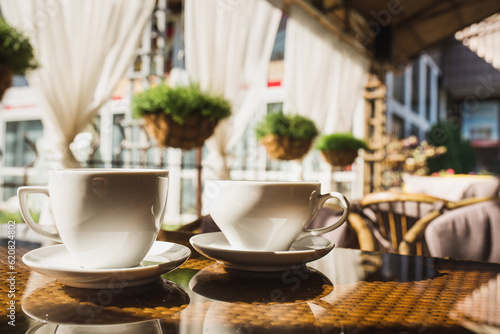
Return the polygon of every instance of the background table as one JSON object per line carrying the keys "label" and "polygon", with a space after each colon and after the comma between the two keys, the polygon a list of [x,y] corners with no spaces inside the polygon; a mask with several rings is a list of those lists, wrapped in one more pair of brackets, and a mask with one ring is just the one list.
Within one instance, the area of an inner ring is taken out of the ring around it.
{"label": "background table", "polygon": [[452,201],[458,201],[462,199],[474,197],[492,197],[500,195],[500,178],[495,176],[479,175],[455,175],[433,176],[417,176],[408,174],[403,176],[404,186],[403,191],[411,193],[421,193]]}
{"label": "background table", "polygon": [[17,243],[16,248],[15,278],[16,328],[7,325],[8,289],[8,271],[6,243],[3,239],[1,250],[2,281],[0,305],[0,333],[24,333],[29,329],[34,333],[45,333],[57,327],[84,326],[92,331],[109,333],[119,328],[119,332],[148,333],[201,333],[208,330],[215,333],[365,333],[470,333],[467,328],[500,325],[500,317],[497,309],[499,292],[494,284],[498,279],[500,264],[480,263],[367,252],[338,248],[323,258],[308,264],[309,269],[298,265],[285,273],[267,274],[240,272],[227,272],[212,261],[196,253],[182,266],[156,282],[140,287],[110,290],[95,290],[71,288],[29,270],[21,261],[21,256],[35,245]]}

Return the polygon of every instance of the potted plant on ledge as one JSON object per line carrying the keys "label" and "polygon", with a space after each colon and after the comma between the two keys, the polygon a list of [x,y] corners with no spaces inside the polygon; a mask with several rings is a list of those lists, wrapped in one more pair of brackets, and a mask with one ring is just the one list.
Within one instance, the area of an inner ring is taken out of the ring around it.
{"label": "potted plant on ledge", "polygon": [[38,67],[34,54],[32,46],[28,38],[12,27],[2,18],[0,18],[0,100],[1,100],[5,92],[11,85],[13,75],[23,75],[28,71]]}
{"label": "potted plant on ledge", "polygon": [[318,136],[318,131],[313,121],[306,117],[298,115],[286,115],[281,112],[268,114],[264,120],[255,127],[257,137],[265,147],[270,157],[281,160],[290,160],[301,159],[309,150],[314,139]]}
{"label": "potted plant on ledge", "polygon": [[369,149],[366,142],[353,136],[351,133],[334,133],[329,135],[323,135],[318,141],[316,148],[320,150],[326,161],[330,163],[332,166],[343,167],[352,164],[358,155],[358,149]]}
{"label": "potted plant on ledge", "polygon": [[232,115],[230,102],[222,97],[209,94],[204,92],[196,85],[170,87],[163,83],[161,85],[155,86],[135,95],[132,100],[131,106],[134,116],[144,118],[146,131],[157,140],[158,146],[180,148],[185,150],[202,146],[205,140],[210,137],[219,121]]}

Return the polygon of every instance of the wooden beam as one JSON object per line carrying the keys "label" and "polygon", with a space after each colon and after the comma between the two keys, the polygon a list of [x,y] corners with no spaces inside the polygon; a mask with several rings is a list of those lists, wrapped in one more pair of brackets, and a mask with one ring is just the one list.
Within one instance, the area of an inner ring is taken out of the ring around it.
{"label": "wooden beam", "polygon": [[324,12],[327,13],[332,13],[343,8],[342,4],[338,3],[332,6],[324,7]]}
{"label": "wooden beam", "polygon": [[[433,3],[419,11],[405,18],[399,23],[394,25],[396,29],[402,29],[407,26],[412,25],[417,21],[431,19],[442,14],[450,12],[454,8],[451,6],[446,6],[447,3],[449,4],[449,2],[441,2],[440,4]],[[463,0],[458,3],[454,2],[457,8],[464,6],[470,0]]]}
{"label": "wooden beam", "polygon": [[351,9],[350,2],[349,0],[345,0],[344,2],[345,6],[345,25],[344,30],[347,34],[348,33],[352,30],[351,21],[350,22],[351,16]]}
{"label": "wooden beam", "polygon": [[467,25],[460,11],[461,7],[459,4],[457,4],[456,0],[449,0],[450,3],[452,8],[457,8],[454,12],[455,15],[460,23],[461,26],[467,26]]}

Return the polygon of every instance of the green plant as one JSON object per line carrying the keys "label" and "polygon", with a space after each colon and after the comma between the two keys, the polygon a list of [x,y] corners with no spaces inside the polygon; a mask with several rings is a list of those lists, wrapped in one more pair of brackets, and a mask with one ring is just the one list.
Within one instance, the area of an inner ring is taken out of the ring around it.
{"label": "green plant", "polygon": [[349,133],[332,133],[334,134],[325,135],[321,136],[316,145],[316,149],[323,151],[357,151],[360,149],[369,149],[369,148],[365,141],[355,137]]}
{"label": "green plant", "polygon": [[461,130],[457,123],[453,121],[442,121],[432,126],[427,136],[429,144],[436,146],[442,146],[446,147],[446,153],[437,157],[428,159],[429,173],[439,172],[441,170],[453,169],[457,174],[465,174],[473,171],[475,166],[475,152],[469,141],[462,138]]}
{"label": "green plant", "polygon": [[[16,223],[24,223],[24,221],[21,215],[18,211],[14,212],[8,211],[4,211],[0,210],[0,224],[3,223],[7,223],[10,221],[12,221]],[[32,218],[36,221],[38,221],[40,216],[40,212],[31,212]]]}
{"label": "green plant", "polygon": [[257,138],[261,139],[270,134],[273,135],[286,137],[295,140],[304,141],[313,140],[318,135],[318,131],[313,121],[306,117],[298,115],[286,115],[281,112],[277,112],[273,113],[269,113],[264,120],[257,125],[255,129]]}
{"label": "green plant", "polygon": [[28,71],[38,68],[38,64],[35,58],[32,46],[28,38],[11,26],[2,18],[0,18],[0,64],[10,69],[13,74],[23,75]]}
{"label": "green plant", "polygon": [[192,115],[200,115],[207,118],[211,121],[217,121],[231,116],[231,106],[230,102],[220,96],[212,95],[204,92],[196,85],[174,87],[170,87],[163,83],[157,86],[152,87],[142,92],[135,95],[132,101],[131,106],[134,116],[139,117],[146,114],[164,113],[170,116],[173,120],[179,124],[184,124],[186,118]]}

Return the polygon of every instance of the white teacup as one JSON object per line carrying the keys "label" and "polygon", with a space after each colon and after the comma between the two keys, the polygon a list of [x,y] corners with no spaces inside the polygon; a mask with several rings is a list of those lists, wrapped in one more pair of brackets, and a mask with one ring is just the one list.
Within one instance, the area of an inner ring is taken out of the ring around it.
{"label": "white teacup", "polygon": [[[69,252],[81,267],[94,269],[115,268],[124,268],[136,266],[141,262],[153,244],[161,227],[165,213],[168,189],[168,171],[163,170],[131,169],[64,169],[49,171],[48,187],[19,187],[18,194],[21,214],[29,227],[34,231],[44,236],[63,243]],[[57,230],[57,233],[48,232],[36,224],[30,214],[27,202],[28,194],[41,193],[49,196],[51,208]]]}
{"label": "white teacup", "polygon": [[[268,251],[287,251],[295,240],[299,240],[307,236],[314,236],[329,232],[337,228],[345,222],[350,212],[350,204],[344,195],[336,192],[321,194],[321,183],[291,182],[243,181],[211,180],[205,183],[205,196],[209,202],[209,213],[228,241],[234,249]],[[305,228],[325,202],[332,198],[338,199],[344,208],[344,212],[338,221],[331,225],[311,230]]]}

